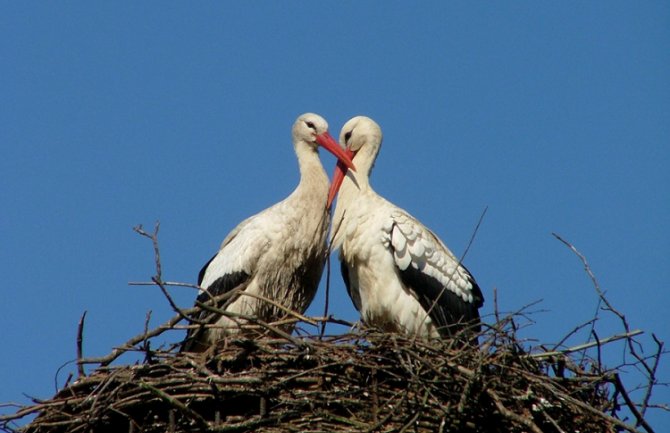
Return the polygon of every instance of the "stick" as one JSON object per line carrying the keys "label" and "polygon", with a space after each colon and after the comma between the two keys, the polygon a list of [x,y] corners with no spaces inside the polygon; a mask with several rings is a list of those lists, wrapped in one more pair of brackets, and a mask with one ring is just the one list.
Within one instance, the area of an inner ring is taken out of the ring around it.
{"label": "stick", "polygon": [[152,281],[159,287],[161,291],[168,301],[173,310],[174,311],[183,318],[189,321],[201,324],[197,319],[187,316],[184,313],[176,304],[168,292],[166,288],[163,284],[158,277],[152,277]]}
{"label": "stick", "polygon": [[594,341],[565,349],[564,350],[560,350],[531,354],[527,356],[534,359],[540,359],[560,355],[564,355],[597,346],[627,338],[643,334],[643,330],[635,330],[622,334],[618,334],[598,341]]}
{"label": "stick", "polygon": [[77,349],[76,354],[78,374],[80,378],[86,376],[83,364],[80,362],[83,357],[83,348],[82,350],[83,342],[83,334],[84,324],[87,313],[85,310],[82,315],[78,324],[78,327],[76,343]]}
{"label": "stick", "polygon": [[138,383],[138,386],[149,391],[168,403],[177,408],[182,412],[186,414],[201,425],[201,427],[208,428],[209,426],[208,422],[199,414],[188,407],[178,400],[165,393],[165,392],[155,387],[150,385],[143,381]]}
{"label": "stick", "polygon": [[[327,253],[327,259],[326,263],[327,269],[324,310],[323,317],[328,317],[329,305],[330,284],[331,270],[331,265],[330,258],[332,254],[332,249],[334,240],[341,227],[343,222],[346,215],[346,210],[342,213],[342,217],[335,228],[329,240],[326,255]],[[322,339],[324,335],[327,322],[326,321],[322,321],[319,335],[319,339]]]}
{"label": "stick", "polygon": [[152,242],[154,250],[155,263],[156,269],[156,278],[160,281],[162,278],[162,271],[158,241],[158,233],[160,226],[160,222],[156,221],[154,232],[151,235],[144,231],[141,224],[133,228],[133,230],[142,236],[149,238]]}
{"label": "stick", "polygon": [[637,409],[636,405],[632,401],[625,388],[622,382],[618,373],[613,374],[614,379],[614,383],[617,390],[623,398],[626,404],[636,418],[637,422],[635,426],[640,425],[649,433],[654,433],[654,431],[645,420],[643,416]]}

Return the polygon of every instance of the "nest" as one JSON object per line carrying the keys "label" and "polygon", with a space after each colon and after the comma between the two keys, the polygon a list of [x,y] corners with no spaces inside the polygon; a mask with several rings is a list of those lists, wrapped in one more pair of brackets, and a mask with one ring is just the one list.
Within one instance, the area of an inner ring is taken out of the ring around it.
{"label": "nest", "polygon": [[[625,332],[605,339],[598,338],[592,327],[593,340],[577,347],[551,346],[525,347],[516,335],[519,313],[500,318],[495,307],[495,325],[484,326],[477,345],[457,344],[464,339],[426,340],[371,330],[324,336],[325,323],[347,324],[329,317],[309,318],[288,311],[289,321],[296,325],[297,335],[282,331],[284,324],[268,324],[252,317],[240,317],[250,332],[230,337],[216,350],[200,354],[179,353],[175,346],[153,350],[150,343],[161,334],[204,324],[182,326],[178,323],[200,316],[203,310],[227,315],[215,307],[217,300],[186,310],[178,308],[165,287],[185,284],[162,282],[156,234],[153,235],[158,274],[148,283],[159,287],[177,315],[155,329],[149,329],[149,315],[143,332],[102,358],[82,357],[83,315],[78,331],[78,377],[64,386],[51,400],[34,400],[32,405],[19,407],[14,414],[0,416],[0,430],[25,433],[96,432],[351,432],[573,432],[588,433],[653,431],[645,419],[653,386],[659,383],[655,375],[664,344],[653,336],[658,348],[653,355],[639,355],[641,345],[633,338],[642,332],[631,330],[624,316],[613,308],[595,285],[605,310],[620,318]],[[625,340],[626,353],[636,361],[622,364],[639,368],[648,380],[641,403],[635,403],[620,380],[618,369],[606,370],[598,361],[602,346],[614,340]],[[112,365],[123,353],[136,353],[144,360],[133,365]],[[33,421],[20,428],[16,423],[36,414]],[[306,324],[315,325],[320,332],[305,333]]]}
{"label": "nest", "polygon": [[138,365],[100,366],[92,374],[81,376],[51,399],[24,409],[19,415],[38,413],[37,419],[20,430],[26,432],[284,432],[406,431],[513,432],[572,431],[600,433],[634,429],[615,417],[618,405],[611,392],[618,379],[615,374],[601,371],[593,361],[577,365],[564,353],[533,355],[527,353],[507,334],[490,330],[482,336],[482,347],[456,347],[448,341],[423,341],[392,334],[371,331],[338,336],[268,337],[260,339],[232,338],[214,354],[193,354],[143,349],[146,360]]}

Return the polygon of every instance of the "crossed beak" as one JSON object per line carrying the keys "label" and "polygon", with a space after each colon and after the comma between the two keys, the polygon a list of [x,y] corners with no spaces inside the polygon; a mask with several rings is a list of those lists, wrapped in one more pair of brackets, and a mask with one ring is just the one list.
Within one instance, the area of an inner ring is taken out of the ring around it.
{"label": "crossed beak", "polygon": [[327,131],[315,137],[317,142],[317,143],[338,158],[338,163],[343,163],[345,167],[349,168],[355,171],[355,167],[351,159],[352,155],[343,149],[335,139],[334,139]]}
{"label": "crossed beak", "polygon": [[355,171],[355,167],[352,161],[354,154],[354,152],[348,149],[343,149],[331,135],[327,131],[315,137],[318,144],[338,158],[336,169],[329,193],[327,204],[327,209],[329,209],[343,181],[345,175],[348,169]]}
{"label": "crossed beak", "polygon": [[333,177],[331,182],[331,186],[329,191],[327,203],[327,209],[330,209],[332,203],[340,188],[342,184],[348,168],[352,168],[353,172],[355,169],[351,167],[353,167],[353,161],[350,167],[345,161],[351,161],[356,153],[348,148],[342,151],[346,157],[338,160]]}

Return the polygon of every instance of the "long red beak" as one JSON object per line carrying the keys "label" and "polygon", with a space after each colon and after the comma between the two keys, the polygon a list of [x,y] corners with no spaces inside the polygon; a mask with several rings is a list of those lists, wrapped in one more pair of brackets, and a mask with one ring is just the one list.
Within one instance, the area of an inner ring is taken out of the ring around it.
{"label": "long red beak", "polygon": [[[327,209],[330,209],[332,203],[340,188],[346,174],[348,167],[344,162],[344,159],[338,161],[336,166],[328,196],[327,205]],[[354,152],[347,148],[344,152],[347,159],[350,160],[354,157]]]}
{"label": "long red beak", "polygon": [[317,143],[338,158],[338,164],[343,163],[346,167],[355,171],[355,167],[352,161],[352,156],[348,154],[330,134],[326,130],[326,132],[316,136]]}

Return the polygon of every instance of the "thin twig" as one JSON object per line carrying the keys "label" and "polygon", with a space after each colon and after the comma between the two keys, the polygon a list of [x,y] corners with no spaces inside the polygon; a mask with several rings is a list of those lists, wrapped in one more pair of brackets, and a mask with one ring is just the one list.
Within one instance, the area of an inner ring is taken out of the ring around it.
{"label": "thin twig", "polygon": [[535,433],[543,433],[541,429],[530,419],[524,417],[516,413],[505,407],[500,398],[492,389],[488,389],[487,393],[491,398],[500,414],[509,419],[523,425],[530,430]]}
{"label": "thin twig", "polygon": [[651,427],[646,421],[643,416],[638,410],[636,406],[630,397],[622,382],[618,373],[613,373],[614,382],[615,386],[618,392],[623,398],[628,408],[633,414],[637,421],[636,426],[641,426],[649,433],[654,433],[654,431]]}
{"label": "thin twig", "polygon": [[[601,303],[605,305],[604,310],[612,313],[618,317],[626,333],[631,333],[630,326],[624,314],[618,311],[605,296],[587,261],[585,256],[570,243],[555,233],[551,234],[569,248],[581,261],[592,282]],[[654,385],[656,365],[650,366],[645,357],[639,354],[636,348],[636,341],[631,338],[626,339],[629,353],[637,360],[636,366],[640,366],[646,371],[646,375],[648,379],[647,394],[651,395],[651,389]]]}
{"label": "thin twig", "polygon": [[[457,273],[455,270],[449,277],[449,278],[433,301],[431,305],[427,310],[425,315],[422,320],[422,325],[416,329],[421,329],[421,328],[430,315],[433,310],[437,305],[442,296],[447,289],[448,291],[448,286],[450,285],[453,278]],[[473,243],[477,233],[483,221],[485,215],[488,209],[487,205],[480,216],[467,245],[457,264],[457,268],[461,266],[463,262]],[[414,336],[414,339],[418,338],[419,330]]]}
{"label": "thin twig", "polygon": [[177,408],[182,412],[188,415],[192,419],[196,421],[201,427],[208,428],[209,425],[205,419],[201,415],[189,408],[178,400],[172,397],[161,390],[142,381],[141,380],[138,384],[139,387],[146,389],[171,405]]}
{"label": "thin twig", "polygon": [[[330,252],[330,244],[328,248],[328,253],[326,259],[326,285],[325,290],[324,311],[323,316],[326,317],[328,316],[329,308],[330,286],[331,269]],[[325,333],[326,326],[326,322],[321,322],[319,334],[319,338],[322,339]]]}
{"label": "thin twig", "polygon": [[[175,329],[174,325],[183,320],[183,316],[178,315],[173,317],[165,323],[154,329],[148,332],[144,332],[130,339],[120,347],[114,348],[110,354],[100,357],[88,358],[84,358],[79,361],[83,364],[98,364],[101,366],[107,366],[121,355],[129,350],[132,350],[135,345],[148,339],[159,335],[166,331]],[[184,310],[185,313],[199,311],[199,309],[194,308],[189,310]]]}
{"label": "thin twig", "polygon": [[561,355],[565,355],[583,350],[623,339],[627,339],[644,333],[642,330],[634,330],[627,333],[614,335],[604,339],[598,340],[564,349],[538,353],[528,355],[529,358],[539,359]]}
{"label": "thin twig", "polygon": [[640,411],[643,416],[646,414],[646,411],[649,406],[649,401],[651,397],[653,386],[656,382],[656,374],[657,370],[660,360],[661,354],[665,352],[663,352],[664,343],[657,338],[655,334],[652,333],[652,337],[657,346],[657,351],[653,357],[654,361],[649,378],[649,382],[645,394]]}
{"label": "thin twig", "polygon": [[149,238],[152,242],[154,252],[156,273],[155,277],[160,281],[162,278],[162,269],[160,257],[160,251],[158,243],[158,233],[160,226],[160,222],[156,221],[154,230],[153,234],[148,234],[143,228],[141,224],[133,228],[133,230],[142,236]]}
{"label": "thin twig", "polygon": [[[593,324],[595,319],[590,319],[590,320],[584,323],[580,324],[576,326],[569,332],[558,342],[553,345],[554,346],[552,350],[557,350],[557,348],[561,346],[570,338],[585,327]],[[593,331],[593,327],[592,326],[591,331]]]}
{"label": "thin twig", "polygon": [[459,261],[459,264],[463,263],[463,262],[471,247],[473,243],[481,225],[486,214],[488,209],[488,204],[482,212],[474,229],[472,233],[468,243]]}
{"label": "thin twig", "polygon": [[[145,363],[152,363],[153,361],[151,349],[151,340],[145,338],[142,345],[142,348],[145,353]],[[152,312],[150,309],[145,316],[144,330],[145,336],[148,334],[150,321]]]}
{"label": "thin twig", "polygon": [[[331,263],[330,258],[333,252],[332,250],[334,241],[337,234],[341,228],[346,215],[346,209],[342,215],[335,228],[331,230],[332,232],[329,238],[326,254],[326,277],[325,300],[323,317],[328,317],[329,315],[330,280],[331,276]],[[322,339],[325,333],[326,325],[325,321],[321,323],[321,327],[319,335],[319,338]]]}
{"label": "thin twig", "polygon": [[498,302],[498,294],[497,287],[493,287],[493,295],[494,311],[494,315],[496,323],[500,323],[499,311]]}
{"label": "thin twig", "polygon": [[178,307],[170,295],[166,288],[160,280],[160,279],[156,277],[152,277],[152,281],[158,286],[170,305],[173,310],[180,316],[184,319],[192,322],[199,323],[197,319],[186,315],[182,309]]}
{"label": "thin twig", "polygon": [[[578,256],[591,280],[599,298],[599,302],[605,305],[604,310],[612,313],[618,317],[626,333],[630,333],[630,326],[624,314],[615,309],[605,295],[593,273],[584,255],[577,250],[573,245],[555,233],[551,234],[568,247],[572,252]],[[642,408],[646,410],[646,405],[651,395],[651,391],[654,385],[656,369],[660,355],[660,351],[653,357],[654,361],[654,365],[649,365],[646,357],[639,354],[635,346],[638,344],[633,338],[626,338],[628,351],[636,360],[636,367],[640,366],[645,370],[648,381],[647,388],[643,402]],[[626,402],[627,406],[635,416],[637,420],[637,426],[642,425],[647,431],[651,431],[650,427],[644,419],[644,412],[640,413],[632,402],[618,375],[616,375],[616,392],[622,396]]]}
{"label": "thin twig", "polygon": [[[192,288],[198,290],[202,290],[200,286],[190,283],[186,283],[166,281],[162,281],[162,284],[166,287],[181,287]],[[132,281],[127,283],[128,285],[135,286],[153,286],[157,284],[152,281],[148,282]]]}
{"label": "thin twig", "polygon": [[87,312],[88,311],[84,311],[79,321],[78,326],[76,344],[77,349],[76,354],[78,374],[79,378],[86,376],[83,364],[80,362],[83,358],[83,333],[85,320]]}
{"label": "thin twig", "polygon": [[289,315],[303,322],[308,323],[314,326],[318,326],[317,322],[312,319],[289,308],[274,300],[259,294],[252,293],[245,291],[241,291],[239,296],[247,296],[253,298],[258,299],[270,304],[283,311]]}

